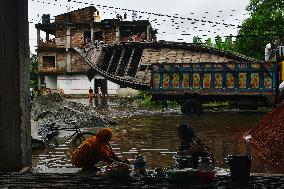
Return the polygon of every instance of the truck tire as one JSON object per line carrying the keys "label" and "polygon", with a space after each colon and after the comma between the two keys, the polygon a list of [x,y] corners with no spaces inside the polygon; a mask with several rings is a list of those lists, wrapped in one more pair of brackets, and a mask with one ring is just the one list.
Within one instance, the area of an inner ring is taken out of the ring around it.
{"label": "truck tire", "polygon": [[202,106],[202,105],[198,100],[194,99],[189,99],[191,100],[187,100],[182,104],[181,109],[182,114],[185,115],[201,115],[203,111]]}

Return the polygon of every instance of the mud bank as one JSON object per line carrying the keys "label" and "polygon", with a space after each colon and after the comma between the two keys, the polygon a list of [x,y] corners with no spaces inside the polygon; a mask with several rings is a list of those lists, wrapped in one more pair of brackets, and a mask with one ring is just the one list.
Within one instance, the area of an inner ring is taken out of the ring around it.
{"label": "mud bank", "polygon": [[256,145],[259,149],[260,153],[265,159],[277,164],[282,165],[283,167],[284,161],[284,154],[283,152],[284,146],[284,103],[283,101],[280,105],[264,116],[263,116],[261,120],[256,127],[250,130],[245,134],[247,135],[251,135],[251,139],[252,143]]}
{"label": "mud bank", "polygon": [[51,94],[49,95],[36,97],[31,104],[31,118],[35,121],[38,126],[44,126],[48,122],[55,122],[59,126],[66,126],[70,120],[76,120],[79,127],[104,127],[108,126],[113,122],[96,112],[93,106],[88,106],[80,103],[67,101],[64,98],[57,94]]}

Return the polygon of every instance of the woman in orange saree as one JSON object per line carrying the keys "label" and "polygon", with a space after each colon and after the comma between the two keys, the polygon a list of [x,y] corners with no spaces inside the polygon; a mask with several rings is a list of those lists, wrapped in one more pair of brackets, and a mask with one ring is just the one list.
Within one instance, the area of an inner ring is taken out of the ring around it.
{"label": "woman in orange saree", "polygon": [[72,152],[72,155],[71,160],[73,165],[86,169],[91,169],[95,168],[95,164],[96,164],[101,161],[104,161],[108,163],[111,163],[115,161],[122,161],[121,159],[116,156],[112,150],[110,145],[109,142],[111,141],[112,135],[112,130],[109,128],[103,128],[96,133],[96,135],[86,140],[77,148]]}

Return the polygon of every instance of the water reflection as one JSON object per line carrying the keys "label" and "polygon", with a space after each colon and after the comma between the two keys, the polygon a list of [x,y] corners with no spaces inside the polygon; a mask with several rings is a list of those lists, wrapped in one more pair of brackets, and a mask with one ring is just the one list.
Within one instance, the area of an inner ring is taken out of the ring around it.
{"label": "water reflection", "polygon": [[[191,117],[191,118],[180,116],[149,116],[145,117],[141,116],[134,119],[122,120],[121,126],[115,130],[113,141],[116,145],[120,146],[120,152],[129,152],[134,145],[137,150],[136,152],[145,156],[148,160],[149,167],[166,167],[172,163],[172,157],[179,145],[179,140],[176,134],[176,126],[182,122],[187,122],[193,127],[197,135],[210,147],[214,154],[216,161],[216,165],[222,167],[228,167],[224,158],[229,154],[246,154],[256,156],[255,152],[251,146],[242,137],[242,133],[248,128],[254,126],[261,116],[261,114],[249,115],[236,113],[226,113],[225,117],[223,113],[207,113],[200,117]],[[256,172],[264,172],[262,163],[259,158],[256,158],[253,165],[253,170]],[[124,158],[133,158],[132,153],[123,153]],[[124,129],[128,132],[123,132]]]}
{"label": "water reflection", "polygon": [[[118,119],[119,125],[113,128],[114,132],[112,142],[113,149],[118,156],[127,159],[132,160],[137,154],[141,154],[145,156],[147,160],[149,168],[166,167],[172,164],[172,157],[175,153],[179,145],[179,140],[176,133],[176,126],[182,122],[186,122],[191,125],[200,139],[211,148],[215,158],[215,165],[221,168],[228,168],[225,159],[228,155],[242,155],[247,154],[252,156],[252,172],[265,173],[283,173],[284,169],[276,166],[272,166],[264,162],[262,158],[257,153],[255,149],[245,140],[242,137],[243,132],[256,125],[263,114],[257,113],[232,111],[230,112],[207,112],[201,116],[193,117],[184,117],[178,113],[152,114],[137,115],[129,118],[122,118]],[[33,166],[47,166],[48,168],[71,167],[70,158],[70,151],[67,143],[66,146],[55,147],[46,148],[41,151],[35,151],[33,154]],[[111,104],[107,102],[101,102],[103,108],[98,107],[98,111],[110,116],[110,112],[117,112],[120,106],[116,106],[116,103]],[[96,129],[89,129],[86,130],[96,131]],[[120,108],[120,113],[124,112]],[[118,113],[116,117],[120,117]]]}

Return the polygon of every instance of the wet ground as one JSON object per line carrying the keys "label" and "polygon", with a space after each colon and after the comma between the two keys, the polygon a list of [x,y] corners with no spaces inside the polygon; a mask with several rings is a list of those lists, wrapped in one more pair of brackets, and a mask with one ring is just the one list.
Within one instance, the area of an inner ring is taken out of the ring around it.
{"label": "wet ground", "polygon": [[210,183],[197,181],[191,179],[187,179],[186,182],[171,182],[165,178],[158,177],[145,177],[113,178],[104,176],[104,177],[89,173],[90,174],[67,174],[57,173],[48,174],[46,173],[42,174],[36,173],[23,175],[14,173],[10,174],[6,174],[0,173],[0,188],[20,188],[18,189],[27,188],[45,188],[62,189],[71,188],[75,189],[80,188],[100,188],[104,189],[121,188],[125,189],[132,188],[130,189],[137,188],[152,188],[154,189],[161,188],[165,189],[170,188],[175,189],[179,188],[180,189],[198,189],[202,188],[211,189],[239,189],[243,188],[250,189],[279,189],[284,187],[284,177],[278,176],[251,176],[249,183],[245,185],[234,184],[229,176],[219,176]]}
{"label": "wet ground", "polygon": [[[201,116],[187,117],[181,115],[179,109],[171,109],[163,111],[159,110],[142,110],[138,108],[136,103],[126,99],[120,100],[114,99],[110,100],[104,99],[99,99],[95,104],[95,109],[100,113],[115,120],[119,124],[113,127],[114,133],[112,141],[113,149],[117,155],[124,159],[132,160],[137,154],[143,154],[147,159],[149,169],[160,167],[166,167],[172,164],[172,157],[176,150],[179,144],[179,140],[176,134],[176,127],[179,123],[184,122],[191,124],[199,138],[210,147],[214,154],[215,160],[215,165],[222,170],[228,168],[225,158],[229,155],[240,154],[252,155],[252,172],[272,174],[277,173],[284,174],[284,167],[272,165],[266,162],[257,154],[257,150],[249,143],[244,140],[243,133],[248,129],[255,126],[266,111],[240,111],[232,109],[218,109],[207,111]],[[43,149],[33,150],[33,167],[39,172],[60,172],[77,171],[77,169],[68,169],[73,167],[70,162],[70,149],[68,145],[69,141],[59,146],[52,146],[53,141],[50,141],[50,145]],[[63,136],[69,136],[73,132],[63,132],[58,136],[58,140],[64,140]],[[81,103],[87,103],[87,99],[71,99]],[[84,130],[93,131],[98,130],[87,128]]]}

